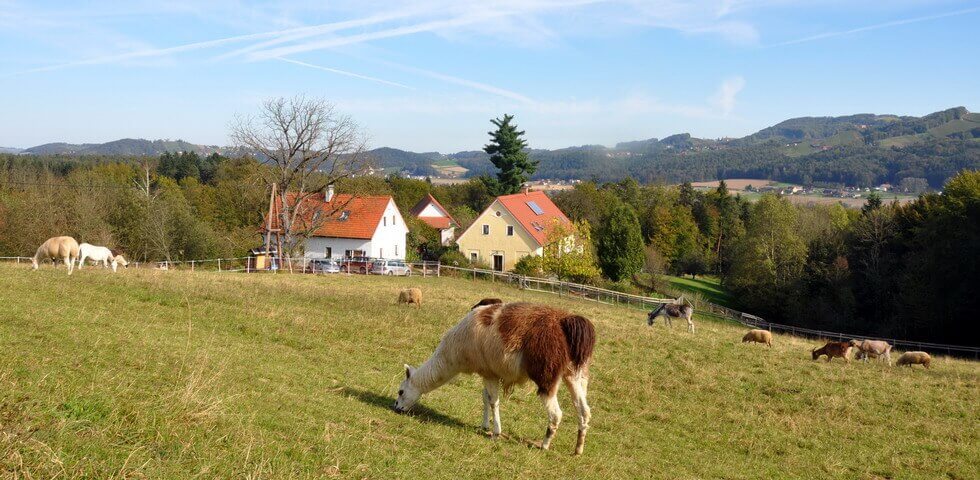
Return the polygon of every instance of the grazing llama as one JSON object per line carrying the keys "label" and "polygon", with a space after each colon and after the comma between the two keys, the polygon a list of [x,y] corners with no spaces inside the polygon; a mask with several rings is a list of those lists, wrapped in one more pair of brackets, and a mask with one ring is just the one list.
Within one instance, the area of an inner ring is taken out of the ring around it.
{"label": "grazing llama", "polygon": [[107,268],[111,266],[113,272],[116,272],[118,264],[123,264],[124,268],[128,263],[120,254],[117,258],[110,249],[102,246],[97,246],[86,243],[82,243],[79,248],[78,269],[82,269],[86,260],[92,260],[96,266],[102,262],[103,268]]}
{"label": "grazing llama", "polygon": [[59,236],[50,238],[40,245],[32,259],[32,266],[35,271],[39,268],[39,263],[43,261],[50,260],[56,261],[60,260],[64,262],[68,269],[68,274],[71,275],[75,261],[79,255],[79,245],[75,239],[69,236]]}
{"label": "grazing llama", "polygon": [[694,308],[681,297],[674,303],[661,303],[659,307],[648,314],[648,325],[652,326],[658,316],[663,316],[668,327],[672,328],[671,318],[684,318],[687,320],[689,332],[694,334],[695,328],[692,319]]}
{"label": "grazing llama", "polygon": [[595,328],[589,319],[551,307],[527,303],[490,304],[472,310],[455,326],[446,333],[430,358],[417,369],[405,364],[405,378],[401,385],[393,408],[398,412],[405,412],[412,408],[422,394],[432,391],[461,373],[475,373],[484,379],[484,399],[483,428],[489,430],[491,415],[493,420],[492,437],[497,438],[501,432],[499,405],[500,394],[529,379],[537,385],[537,392],[547,411],[548,425],[541,448],[548,449],[562,418],[562,411],[557,400],[558,382],[563,381],[571,393],[578,416],[578,436],[574,454],[582,454],[591,413],[587,402],[588,370],[595,342]]}

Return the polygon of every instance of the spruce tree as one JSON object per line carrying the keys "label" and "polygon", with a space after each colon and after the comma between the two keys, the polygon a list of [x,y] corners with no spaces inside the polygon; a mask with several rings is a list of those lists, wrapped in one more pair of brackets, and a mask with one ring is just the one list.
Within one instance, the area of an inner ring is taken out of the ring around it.
{"label": "spruce tree", "polygon": [[522,186],[537,169],[538,162],[531,160],[524,150],[527,146],[527,142],[522,138],[525,132],[517,130],[516,125],[511,124],[514,115],[505,114],[503,118],[490,120],[498,129],[487,133],[491,136],[491,142],[484,147],[484,151],[490,155],[490,160],[498,170],[496,181],[485,182],[494,195],[502,195],[518,193]]}
{"label": "spruce tree", "polygon": [[638,219],[632,208],[625,204],[620,204],[612,212],[599,232],[597,245],[599,254],[599,264],[605,276],[614,281],[630,277],[641,270],[645,261],[643,240]]}

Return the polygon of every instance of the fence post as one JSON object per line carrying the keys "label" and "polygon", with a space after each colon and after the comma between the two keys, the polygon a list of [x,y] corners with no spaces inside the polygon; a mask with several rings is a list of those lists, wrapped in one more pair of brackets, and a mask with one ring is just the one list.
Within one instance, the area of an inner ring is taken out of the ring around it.
{"label": "fence post", "polygon": [[219,273],[221,270],[221,258],[217,259],[217,264]]}
{"label": "fence post", "polygon": [[195,268],[195,261],[193,260],[191,260],[191,271],[194,272]]}
{"label": "fence post", "polygon": [[246,259],[246,273],[250,273],[251,256],[247,256]]}

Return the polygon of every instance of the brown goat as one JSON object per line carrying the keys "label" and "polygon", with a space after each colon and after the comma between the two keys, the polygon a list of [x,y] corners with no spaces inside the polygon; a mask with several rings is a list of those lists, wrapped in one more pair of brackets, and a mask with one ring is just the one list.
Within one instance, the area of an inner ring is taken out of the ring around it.
{"label": "brown goat", "polygon": [[851,349],[857,346],[857,343],[854,339],[846,342],[829,342],[819,349],[816,348],[812,350],[812,358],[815,362],[821,355],[827,355],[827,362],[829,362],[835,357],[839,357],[843,358],[845,362],[850,362],[849,355]]}

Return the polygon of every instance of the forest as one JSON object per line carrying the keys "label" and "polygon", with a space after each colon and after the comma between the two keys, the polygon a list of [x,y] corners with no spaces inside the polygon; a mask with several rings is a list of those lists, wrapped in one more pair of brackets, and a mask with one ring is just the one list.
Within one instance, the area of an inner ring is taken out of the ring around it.
{"label": "forest", "polygon": [[[973,314],[979,307],[975,289],[980,255],[980,172],[965,169],[947,182],[940,193],[926,193],[907,205],[883,204],[873,197],[861,211],[840,206],[800,206],[770,194],[751,204],[722,186],[709,192],[663,183],[642,185],[632,178],[615,182],[584,182],[553,197],[556,203],[572,220],[579,235],[582,255],[564,255],[560,262],[522,261],[518,269],[642,294],[664,288],[660,275],[717,275],[737,299],[740,308],[774,321],[816,328],[947,343],[976,343],[977,335]],[[112,246],[139,260],[178,260],[241,256],[261,243],[259,226],[268,198],[265,165],[255,159],[168,153],[158,158],[77,158],[0,155],[0,256],[29,256],[43,239],[56,235],[72,235],[81,241]],[[409,256],[465,265],[465,257],[439,244],[437,232],[407,214],[416,201],[430,191],[465,228],[493,198],[485,183],[477,179],[451,186],[398,177],[359,176],[338,181],[338,192],[392,195],[409,224]]]}

